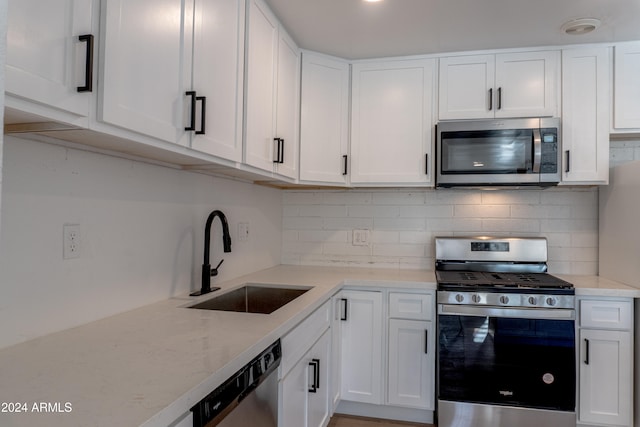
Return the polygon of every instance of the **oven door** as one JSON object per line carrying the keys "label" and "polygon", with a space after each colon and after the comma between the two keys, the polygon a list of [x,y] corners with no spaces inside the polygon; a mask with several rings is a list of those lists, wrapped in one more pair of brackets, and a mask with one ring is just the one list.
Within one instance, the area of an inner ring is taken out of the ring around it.
{"label": "oven door", "polygon": [[575,412],[575,315],[572,309],[518,309],[448,305],[442,304],[438,308],[438,400],[454,402],[462,402]]}

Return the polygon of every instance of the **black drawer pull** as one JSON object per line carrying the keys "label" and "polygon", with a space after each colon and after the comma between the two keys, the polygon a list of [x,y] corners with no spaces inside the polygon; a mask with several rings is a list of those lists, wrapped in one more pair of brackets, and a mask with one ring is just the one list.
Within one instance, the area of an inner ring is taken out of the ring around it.
{"label": "black drawer pull", "polygon": [[488,110],[491,111],[493,108],[493,88],[490,88],[489,91],[489,106]]}
{"label": "black drawer pull", "polygon": [[343,171],[342,175],[345,176],[348,174],[347,163],[348,165],[348,155],[343,155]]}
{"label": "black drawer pull", "polygon": [[584,339],[585,343],[585,357],[584,361],[585,365],[589,365],[589,341],[588,339]]}
{"label": "black drawer pull", "polygon": [[498,88],[498,102],[497,109],[500,110],[502,106],[502,87]]}
{"label": "black drawer pull", "polygon": [[196,125],[195,113],[196,107],[196,92],[194,91],[187,91],[186,90],[185,95],[191,97],[190,106],[191,113],[190,114],[190,122],[189,126],[185,127],[184,131],[195,131]]}
{"label": "black drawer pull", "polygon": [[[197,130],[196,129],[195,134],[205,134],[205,130],[206,110],[206,96],[196,96],[195,99],[197,101],[201,101],[201,127],[199,131]],[[195,125],[194,123],[194,127],[195,129]]]}
{"label": "black drawer pull", "polygon": [[341,317],[340,320],[345,321],[347,320],[347,316],[348,312],[347,313],[348,307],[347,309],[348,303],[347,299],[343,298],[341,300],[343,303],[343,312]]}
{"label": "black drawer pull", "polygon": [[427,354],[428,354],[428,330],[425,330],[425,342],[424,353]]}
{"label": "black drawer pull", "polygon": [[93,62],[94,40],[94,36],[91,34],[79,35],[79,41],[86,43],[85,73],[85,86],[77,86],[77,92],[92,92],[93,72]]}

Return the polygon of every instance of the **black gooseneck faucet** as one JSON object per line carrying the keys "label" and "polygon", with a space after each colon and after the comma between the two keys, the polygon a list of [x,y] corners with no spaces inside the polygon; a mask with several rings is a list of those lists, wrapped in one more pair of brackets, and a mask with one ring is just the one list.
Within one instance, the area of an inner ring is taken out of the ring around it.
{"label": "black gooseneck faucet", "polygon": [[208,216],[205,227],[204,250],[204,259],[202,267],[202,272],[201,289],[189,295],[194,296],[203,295],[219,289],[219,287],[211,288],[211,277],[218,275],[218,269],[224,260],[221,260],[215,268],[211,268],[210,261],[210,240],[212,221],[218,216],[222,224],[223,240],[223,244],[224,252],[227,253],[231,252],[231,240],[229,232],[228,223],[225,214],[219,210],[215,210]]}

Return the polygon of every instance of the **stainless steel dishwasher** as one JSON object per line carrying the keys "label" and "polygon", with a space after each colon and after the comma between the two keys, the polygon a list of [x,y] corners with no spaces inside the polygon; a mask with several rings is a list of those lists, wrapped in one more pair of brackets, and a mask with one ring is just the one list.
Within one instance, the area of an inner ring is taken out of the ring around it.
{"label": "stainless steel dishwasher", "polygon": [[281,359],[281,347],[280,340],[277,340],[222,384],[214,390],[192,408],[194,427],[277,427],[278,387],[276,371]]}

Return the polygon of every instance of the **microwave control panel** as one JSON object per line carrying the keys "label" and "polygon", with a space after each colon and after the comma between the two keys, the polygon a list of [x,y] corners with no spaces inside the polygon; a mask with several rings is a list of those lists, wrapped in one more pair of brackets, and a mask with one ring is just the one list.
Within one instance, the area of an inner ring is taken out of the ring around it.
{"label": "microwave control panel", "polygon": [[558,172],[558,152],[557,129],[553,128],[548,128],[546,129],[541,129],[542,140],[541,149],[542,155],[540,169],[540,174],[548,173],[553,174]]}

